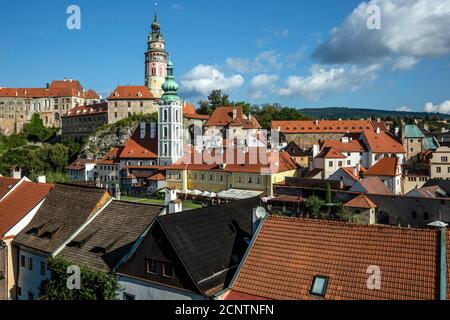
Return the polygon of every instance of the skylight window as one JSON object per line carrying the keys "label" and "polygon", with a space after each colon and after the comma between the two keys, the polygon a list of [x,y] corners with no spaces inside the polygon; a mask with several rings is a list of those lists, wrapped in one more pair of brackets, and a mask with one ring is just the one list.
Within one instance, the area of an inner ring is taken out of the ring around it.
{"label": "skylight window", "polygon": [[317,296],[324,297],[326,292],[328,281],[328,277],[322,276],[314,276],[312,286],[310,292],[311,295]]}

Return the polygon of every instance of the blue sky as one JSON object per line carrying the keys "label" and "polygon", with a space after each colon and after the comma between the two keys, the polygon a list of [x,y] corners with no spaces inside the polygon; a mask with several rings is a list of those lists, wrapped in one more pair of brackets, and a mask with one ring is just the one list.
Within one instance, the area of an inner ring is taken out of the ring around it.
{"label": "blue sky", "polygon": [[[196,102],[212,88],[222,88],[235,100],[246,100],[254,103],[275,102],[294,107],[319,107],[338,106],[414,110],[450,112],[450,34],[446,30],[450,16],[450,0],[373,0],[369,3],[353,0],[324,0],[312,1],[286,0],[274,1],[164,0],[158,2],[158,15],[175,70],[183,98]],[[41,87],[53,79],[71,78],[80,80],[85,87],[96,89],[105,97],[119,84],[143,84],[143,63],[147,36],[153,16],[154,2],[146,0],[114,1],[99,0],[18,0],[3,1],[0,13],[0,87]],[[369,30],[365,25],[368,5],[377,4],[381,10],[381,30]],[[67,7],[74,4],[81,8],[81,30],[66,29]]]}

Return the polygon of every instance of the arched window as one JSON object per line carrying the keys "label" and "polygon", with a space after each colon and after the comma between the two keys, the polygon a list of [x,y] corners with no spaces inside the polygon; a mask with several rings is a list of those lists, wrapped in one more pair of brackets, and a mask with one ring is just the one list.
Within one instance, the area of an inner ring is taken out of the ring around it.
{"label": "arched window", "polygon": [[163,121],[165,121],[166,123],[168,116],[167,110],[164,110],[163,113]]}
{"label": "arched window", "polygon": [[164,139],[167,139],[168,137],[168,131],[167,127],[164,127],[164,136],[163,134]]}
{"label": "arched window", "polygon": [[168,148],[167,144],[164,144],[164,155],[167,156],[168,152]]}
{"label": "arched window", "polygon": [[176,127],[176,139],[180,139],[180,128],[178,127]]}
{"label": "arched window", "polygon": [[59,113],[55,113],[55,120],[59,121],[60,120],[60,116]]}
{"label": "arched window", "polygon": [[176,110],[176,122],[179,122],[180,120],[179,114],[179,110]]}

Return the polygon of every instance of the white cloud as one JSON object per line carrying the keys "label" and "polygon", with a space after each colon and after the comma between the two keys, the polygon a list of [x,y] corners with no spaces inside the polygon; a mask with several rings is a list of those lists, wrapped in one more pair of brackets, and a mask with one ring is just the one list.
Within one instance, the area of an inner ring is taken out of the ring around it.
{"label": "white cloud", "polygon": [[238,74],[227,77],[217,67],[210,65],[206,65],[200,64],[195,67],[185,74],[181,82],[183,92],[193,95],[208,95],[212,90],[219,89],[226,91],[242,86],[244,82],[244,78]]}
{"label": "white cloud", "polygon": [[250,82],[250,87],[249,92],[251,99],[259,99],[267,96],[268,93],[273,93],[276,87],[276,83],[279,77],[276,75],[261,74],[252,78]]}
{"label": "white cloud", "polygon": [[395,111],[402,112],[410,112],[413,110],[407,106],[401,106],[403,107],[396,108]]}
{"label": "white cloud", "polygon": [[450,100],[447,100],[442,103],[437,105],[433,105],[433,103],[429,102],[425,104],[423,110],[425,111],[423,112],[433,113],[437,113],[450,114]]}
{"label": "white cloud", "polygon": [[318,65],[314,65],[311,69],[311,75],[307,77],[297,76],[291,76],[287,79],[284,87],[277,90],[277,93],[281,96],[301,96],[313,100],[317,100],[329,93],[339,91],[348,90],[353,91],[358,89],[363,85],[374,81],[377,77],[377,72],[380,68],[380,65],[371,65],[367,67],[362,67],[352,66],[347,68],[343,67],[328,68]]}
{"label": "white cloud", "polygon": [[266,86],[272,85],[278,80],[278,76],[275,75],[261,74],[252,78],[251,82],[251,86],[255,88],[268,87]]}
{"label": "white cloud", "polygon": [[[410,68],[424,58],[446,55],[450,53],[450,32],[447,32],[450,19],[450,0],[372,0],[360,4],[345,20],[342,25],[332,30],[329,40],[323,43],[316,48],[312,55],[322,63],[393,63],[393,70],[404,70]],[[371,30],[367,28],[368,6],[377,5],[381,8],[381,30]]]}
{"label": "white cloud", "polygon": [[247,57],[230,57],[226,59],[226,64],[231,70],[236,71],[242,73],[249,73],[254,72],[267,71],[275,69],[279,69],[283,66],[279,61],[281,55],[276,52],[276,50],[269,50],[261,53],[252,59]]}

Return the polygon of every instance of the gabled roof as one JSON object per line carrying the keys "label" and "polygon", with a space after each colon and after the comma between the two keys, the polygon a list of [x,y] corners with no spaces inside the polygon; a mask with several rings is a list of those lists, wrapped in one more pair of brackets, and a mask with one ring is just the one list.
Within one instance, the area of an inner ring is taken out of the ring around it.
{"label": "gabled roof", "polygon": [[362,194],[344,204],[345,207],[358,208],[368,209],[377,208],[378,206],[371,200],[366,196]]}
{"label": "gabled roof", "polygon": [[[272,120],[272,129],[277,131],[279,127],[282,133],[348,133],[361,132],[364,130],[370,130],[374,131],[375,129],[374,123],[368,120],[315,120],[317,121],[307,120],[284,121]],[[384,122],[378,123],[384,127]]]}
{"label": "gabled roof", "polygon": [[346,159],[347,157],[332,147],[325,147],[327,148],[323,148],[321,152],[316,156],[316,158],[333,159]]}
{"label": "gabled roof", "polygon": [[404,126],[405,132],[404,134],[406,138],[425,138],[425,136],[421,129],[420,129],[418,125],[414,124],[407,124],[405,125]]}
{"label": "gabled roof", "polygon": [[197,114],[195,107],[192,104],[188,103],[184,103],[183,106],[183,117],[184,117],[188,119],[192,119],[207,120],[209,119],[209,115],[203,115]]}
{"label": "gabled roof", "polygon": [[415,197],[430,198],[449,198],[450,194],[448,194],[442,189],[438,186],[436,185],[434,186],[430,186],[419,188],[414,189],[405,195],[408,196]]}
{"label": "gabled roof", "polygon": [[374,153],[388,153],[401,154],[406,152],[402,144],[398,141],[390,134],[381,130],[379,134],[377,132],[370,130],[364,130],[363,134],[366,137],[369,149]]}
{"label": "gabled roof", "polygon": [[430,178],[423,186],[423,187],[436,186],[438,186],[448,194],[450,194],[450,180],[431,179]]}
{"label": "gabled roof", "polygon": [[161,211],[163,206],[133,203],[117,201],[113,201],[88,225],[61,251],[60,255],[73,263],[90,267],[96,270],[108,272],[115,268],[118,264],[130,250],[138,239],[150,225]]}
{"label": "gabled roof", "polygon": [[157,219],[170,241],[174,249],[186,268],[197,287],[204,295],[211,295],[227,286],[245,253],[252,235],[252,210],[260,204],[260,198],[251,198],[225,204],[187,212],[162,216]]}
{"label": "gabled roof", "polygon": [[[205,125],[205,127],[214,126],[241,126],[245,129],[259,129],[262,128],[254,116],[246,117],[245,118],[242,107],[217,107],[214,111]],[[233,120],[233,111],[236,110],[236,116]]]}
{"label": "gabled roof", "polygon": [[377,162],[377,163],[367,170],[364,174],[364,176],[389,176],[393,177],[397,176],[402,173],[400,172],[399,174],[398,169],[399,165],[398,158],[387,158],[385,157]]}
{"label": "gabled roof", "polygon": [[84,170],[87,164],[96,164],[96,160],[88,159],[77,159],[69,165],[67,167],[66,165],[66,170],[72,170],[77,171]]}
{"label": "gabled roof", "polygon": [[329,147],[343,153],[352,152],[362,152],[366,151],[364,146],[363,145],[360,141],[356,139],[352,139],[345,143],[339,140],[326,140],[322,141],[321,145],[321,149],[323,149]]}
{"label": "gabled roof", "polygon": [[379,177],[375,176],[369,176],[362,179],[361,179],[354,184],[350,189],[350,191],[367,193],[368,194],[377,194],[390,195],[394,193],[383,183]]}
{"label": "gabled roof", "polygon": [[153,138],[151,138],[151,125],[147,123],[146,128],[145,136],[141,138],[140,133],[140,126],[138,126],[131,137],[126,141],[124,145],[121,149],[119,155],[119,159],[152,159],[158,157],[158,141],[157,124],[155,130],[155,134]]}
{"label": "gabled roof", "polygon": [[311,156],[312,154],[312,153],[299,147],[294,141],[293,141],[289,143],[285,150],[289,154],[294,157],[304,157]]}
{"label": "gabled roof", "polygon": [[[233,292],[264,298],[279,300],[308,300],[312,299],[355,300],[389,299],[394,300],[408,299],[413,300],[423,299],[432,300],[438,296],[439,290],[436,284],[438,280],[438,231],[434,229],[411,229],[386,226],[351,224],[328,221],[272,216],[268,216],[265,221],[246,258],[232,287]],[[367,285],[368,271],[370,266],[379,266],[381,273],[381,290],[372,290]],[[315,276],[327,277],[327,284],[324,297],[312,296],[310,292]]]}
{"label": "gabled roof", "polygon": [[0,201],[18,182],[19,184],[20,179],[15,179],[8,177],[0,177]]}
{"label": "gabled roof", "polygon": [[359,167],[358,175],[355,175],[355,168],[357,167],[344,167],[339,169],[346,173],[348,176],[356,181],[360,180],[361,178],[361,172],[363,175],[366,171],[365,167],[361,165]]}
{"label": "gabled roof", "polygon": [[61,184],[57,184],[47,196],[45,201],[27,227],[18,234],[14,240],[17,244],[32,248],[50,254],[62,245],[94,214],[98,212],[111,198],[108,192],[103,189]]}
{"label": "gabled roof", "polygon": [[78,80],[55,80],[50,84],[48,88],[0,88],[0,97],[9,97],[32,98],[55,97],[78,97],[86,99],[98,99],[100,98],[96,92],[92,90],[85,91]]}
{"label": "gabled roof", "polygon": [[100,103],[88,105],[78,105],[71,109],[64,115],[61,117],[68,118],[89,115],[94,115],[107,114],[107,109],[108,105],[107,102],[103,102],[105,103]]}
{"label": "gabled roof", "polygon": [[101,160],[97,161],[97,164],[102,165],[110,165],[119,163],[118,155],[122,148],[114,147],[111,151],[106,154]]}
{"label": "gabled roof", "polygon": [[117,86],[115,90],[112,92],[108,98],[108,100],[154,100],[155,98],[146,86]]}
{"label": "gabled roof", "polygon": [[[223,154],[216,153],[216,149],[210,152],[206,151],[200,153],[193,150],[188,150],[183,157],[174,164],[168,167],[167,170],[198,170],[202,171],[213,170],[218,170],[226,172],[239,173],[260,173],[264,170],[271,174],[294,170],[298,169],[298,165],[292,157],[286,152],[273,153],[271,152],[264,154],[265,150],[261,150],[257,148],[248,148],[247,153],[242,146],[241,147],[228,148]],[[222,163],[226,164],[224,169],[219,168]]]}
{"label": "gabled roof", "polygon": [[47,195],[54,186],[51,184],[44,184],[25,181],[22,181],[13,191],[0,201],[0,238],[13,227],[44,200]]}

